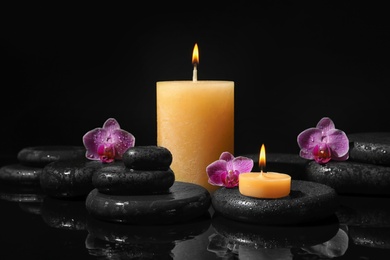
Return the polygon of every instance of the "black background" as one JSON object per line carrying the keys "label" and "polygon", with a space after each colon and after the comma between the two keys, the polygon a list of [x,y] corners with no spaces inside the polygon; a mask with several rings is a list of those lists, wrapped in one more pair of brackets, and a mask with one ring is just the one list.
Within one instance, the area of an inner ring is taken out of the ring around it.
{"label": "black background", "polygon": [[82,145],[82,136],[91,129],[102,126],[107,117],[115,117],[123,128],[136,136],[136,145],[156,144],[156,97],[155,86],[157,81],[192,79],[192,51],[195,43],[199,44],[200,60],[198,71],[198,80],[231,80],[235,82],[235,154],[257,153],[262,142],[266,145],[267,152],[299,153],[296,137],[304,129],[315,126],[322,117],[329,116],[338,128],[348,133],[390,131],[388,86],[390,82],[389,27],[387,9],[380,2],[330,1],[229,1],[217,2],[181,1],[180,4],[161,2],[145,2],[127,5],[112,4],[70,5],[10,5],[1,7],[0,61],[1,67],[1,155],[13,158],[22,147],[41,145]]}

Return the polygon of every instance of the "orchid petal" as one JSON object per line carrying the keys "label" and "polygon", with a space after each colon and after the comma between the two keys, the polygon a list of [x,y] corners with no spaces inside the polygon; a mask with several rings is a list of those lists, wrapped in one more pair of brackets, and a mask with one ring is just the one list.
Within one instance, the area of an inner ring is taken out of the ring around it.
{"label": "orchid petal", "polygon": [[252,170],[254,163],[252,159],[241,156],[237,156],[239,157],[234,158],[232,162],[233,162],[233,167],[234,171],[238,171],[240,173],[250,172]]}
{"label": "orchid petal", "polygon": [[335,125],[333,121],[328,117],[323,117],[317,124],[316,128],[321,129],[323,133],[323,135],[327,135],[325,134],[330,130],[335,129]]}
{"label": "orchid petal", "polygon": [[234,157],[231,153],[227,152],[223,152],[220,156],[219,160],[220,158],[220,160],[231,161],[235,158]]}
{"label": "orchid petal", "polygon": [[121,159],[124,153],[129,147],[133,147],[135,142],[135,137],[130,133],[126,131],[121,129],[118,129],[113,132],[112,131],[111,137],[114,144],[115,142],[115,148],[117,153],[115,158],[117,159]]}
{"label": "orchid petal", "polygon": [[332,153],[332,158],[337,158],[345,156],[348,153],[349,149],[349,140],[347,136],[343,131],[336,129],[334,129],[328,133],[327,140],[327,142],[329,146],[334,154],[334,156]]}
{"label": "orchid petal", "polygon": [[253,161],[252,159],[241,156],[235,158],[231,153],[227,152],[223,152],[220,157],[220,159],[213,162],[206,167],[206,172],[208,176],[208,182],[213,185],[218,186],[223,186],[227,188],[232,188],[238,186],[239,179],[239,175],[243,172],[250,172],[253,167]]}
{"label": "orchid petal", "polygon": [[88,131],[83,137],[83,143],[86,148],[86,156],[88,159],[95,160],[99,160],[98,149],[99,145],[105,141],[107,135],[107,131],[101,128],[95,128],[95,129]]}
{"label": "orchid petal", "polygon": [[103,129],[107,130],[109,132],[113,132],[115,130],[120,129],[120,126],[116,119],[112,118],[108,118],[110,119],[107,119],[103,125]]}
{"label": "orchid petal", "polygon": [[312,149],[319,143],[321,143],[322,139],[322,132],[320,129],[316,128],[310,128],[301,132],[298,136],[297,140],[298,144],[301,149],[311,150]]}
{"label": "orchid petal", "polygon": [[227,162],[224,160],[217,160],[210,164],[206,167],[206,171],[208,175],[209,179],[208,182],[213,185],[220,186],[224,185],[223,184],[221,177],[222,175],[226,175],[227,174],[226,167]]}

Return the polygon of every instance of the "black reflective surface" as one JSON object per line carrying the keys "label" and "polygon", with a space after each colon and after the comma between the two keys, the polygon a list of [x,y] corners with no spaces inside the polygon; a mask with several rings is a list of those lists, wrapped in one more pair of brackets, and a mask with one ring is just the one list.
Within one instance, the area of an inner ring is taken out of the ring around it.
{"label": "black reflective surface", "polygon": [[203,216],[188,222],[171,225],[134,225],[115,223],[99,220],[89,215],[85,207],[85,200],[81,198],[71,200],[51,198],[43,193],[39,187],[0,185],[0,203],[1,211],[0,218],[1,232],[0,251],[1,259],[198,259],[206,260],[211,259],[386,259],[390,252],[390,197],[354,196],[340,196],[341,205],[334,216],[321,222],[290,226],[253,225],[228,219],[214,212],[213,207]]}

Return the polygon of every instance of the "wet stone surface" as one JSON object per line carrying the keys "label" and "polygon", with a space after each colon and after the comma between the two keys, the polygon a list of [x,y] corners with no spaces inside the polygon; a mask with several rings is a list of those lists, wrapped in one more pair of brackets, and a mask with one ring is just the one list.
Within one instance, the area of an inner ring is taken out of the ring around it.
{"label": "wet stone surface", "polygon": [[175,176],[172,170],[168,166],[168,170],[133,170],[126,167],[123,162],[117,161],[119,162],[112,163],[101,168],[95,172],[92,178],[92,182],[95,188],[96,188],[103,193],[117,195],[128,195],[151,194],[167,193],[169,188],[172,186],[175,180]]}
{"label": "wet stone surface", "polygon": [[8,183],[24,185],[28,185],[30,184],[35,185],[39,185],[39,179],[42,172],[42,168],[40,167],[29,166],[23,165],[19,163],[15,163],[17,164],[13,164],[2,166],[0,169],[0,182],[3,183]]}
{"label": "wet stone surface", "polygon": [[113,222],[145,224],[165,224],[183,222],[197,218],[205,214],[208,210],[211,203],[210,194],[204,187],[191,183],[175,182],[169,190],[168,194],[148,195],[131,195],[127,196],[119,195],[112,195],[101,193],[97,189],[93,189],[88,195],[86,199],[86,208],[91,215],[99,219]]}
{"label": "wet stone surface", "polygon": [[350,141],[350,160],[355,161],[372,164],[390,166],[390,132],[369,132],[365,133],[359,133],[347,134]]}
{"label": "wet stone surface", "polygon": [[85,158],[85,148],[82,146],[38,146],[34,147],[28,147],[21,149],[17,155],[18,160],[21,164],[38,167],[43,167],[49,163],[56,161],[70,160],[81,159]]}
{"label": "wet stone surface", "polygon": [[282,225],[286,225],[311,222],[317,221],[332,216],[339,205],[338,200],[338,196],[334,189],[328,186],[319,183],[297,180],[292,180],[290,195],[283,198],[275,199],[264,199],[248,197],[241,194],[238,188],[221,188],[215,191],[212,196],[212,204],[216,212],[227,218],[248,223]]}
{"label": "wet stone surface", "polygon": [[325,165],[321,165],[313,161],[311,161],[306,168],[306,180],[321,183],[329,186],[335,189],[338,194],[354,194],[377,195],[390,195],[390,167],[350,161],[336,162],[329,162]]}
{"label": "wet stone surface", "polygon": [[172,156],[171,152],[167,149],[163,147],[159,146],[135,146],[128,149],[123,155],[123,161],[126,166],[131,169],[140,170],[168,170],[172,162]]}
{"label": "wet stone surface", "polygon": [[83,160],[75,160],[59,161],[53,162],[45,166],[40,177],[40,184],[45,193],[52,197],[63,198],[68,198],[85,196],[94,188],[92,184],[92,174],[103,165],[100,161],[90,161],[85,159]]}

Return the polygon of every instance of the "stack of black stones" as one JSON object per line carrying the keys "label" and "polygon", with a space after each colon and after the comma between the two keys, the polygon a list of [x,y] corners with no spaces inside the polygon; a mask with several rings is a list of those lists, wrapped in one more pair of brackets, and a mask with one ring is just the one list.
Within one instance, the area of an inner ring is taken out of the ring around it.
{"label": "stack of black stones", "polygon": [[113,222],[140,224],[166,224],[186,221],[198,217],[203,216],[208,210],[211,203],[210,194],[204,187],[194,184],[175,181],[175,177],[174,173],[170,167],[172,160],[172,155],[168,149],[158,146],[136,146],[128,149],[123,155],[123,160],[107,164],[96,171],[92,178],[92,183],[95,188],[88,195],[86,199],[86,207],[89,213],[96,218]]}
{"label": "stack of black stones", "polygon": [[[15,163],[12,163],[1,166],[0,171],[0,191],[1,199],[17,202],[24,211],[42,216],[45,222],[51,226],[58,227],[77,228],[82,227],[83,217],[77,218],[72,212],[71,221],[65,223],[64,219],[70,212],[70,207],[64,206],[72,202],[79,201],[78,205],[82,204],[89,191],[93,188],[91,180],[92,174],[95,168],[91,165],[99,166],[85,158],[85,148],[82,146],[72,146],[55,145],[51,146],[41,146],[25,147],[18,152]],[[76,211],[79,217],[82,212],[79,207]]]}

